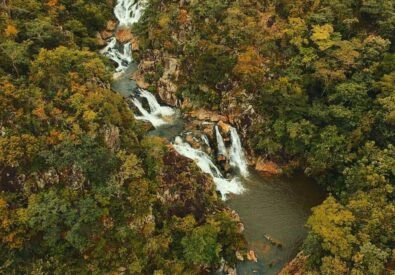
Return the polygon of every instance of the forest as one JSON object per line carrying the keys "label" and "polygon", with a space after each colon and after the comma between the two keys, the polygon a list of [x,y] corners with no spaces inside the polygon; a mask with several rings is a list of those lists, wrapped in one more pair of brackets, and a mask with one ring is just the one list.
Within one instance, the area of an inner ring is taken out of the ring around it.
{"label": "forest", "polygon": [[[162,138],[146,136],[146,127],[136,119],[124,99],[110,89],[114,65],[99,53],[98,34],[113,17],[114,0],[3,0],[0,7],[0,274],[203,274],[224,261],[232,265],[236,263],[236,252],[245,250],[246,245],[237,215],[225,206],[216,192],[211,178],[201,173],[193,162],[177,154]],[[395,2],[391,0],[208,0],[202,1],[148,0],[143,17],[133,28],[141,49],[134,57],[141,62],[157,54],[175,57],[180,63],[175,96],[185,112],[200,108],[235,117],[235,125],[245,129],[243,143],[251,153],[282,165],[287,174],[302,172],[313,179],[329,193],[327,199],[313,210],[306,225],[309,231],[301,249],[307,257],[301,274],[393,274],[395,266]],[[166,64],[162,63],[146,72],[145,79],[153,93],[157,92]]]}
{"label": "forest", "polygon": [[[309,234],[303,245],[303,251],[307,255],[306,272],[322,274],[381,274],[393,272],[395,257],[395,146],[395,2],[390,0],[290,0],[256,1],[247,0],[169,1],[150,0],[150,6],[136,29],[145,52],[159,50],[180,59],[177,96],[182,100],[188,99],[189,103],[185,108],[205,108],[227,114],[237,113],[241,120],[251,120],[246,141],[255,153],[286,166],[290,173],[298,170],[313,178],[331,194],[320,206],[316,207],[308,221]],[[245,106],[252,106],[255,111],[253,116],[243,113]],[[153,92],[158,71],[153,71],[150,78]]]}
{"label": "forest", "polygon": [[0,32],[0,269],[1,274],[196,274],[220,263],[222,258],[235,263],[235,251],[244,248],[244,240],[238,229],[238,221],[234,214],[224,206],[214,190],[211,178],[200,173],[192,162],[178,155],[159,138],[145,136],[145,130],[136,120],[123,98],[109,89],[113,66],[98,53],[96,34],[112,16],[113,1],[29,0],[1,2]]}

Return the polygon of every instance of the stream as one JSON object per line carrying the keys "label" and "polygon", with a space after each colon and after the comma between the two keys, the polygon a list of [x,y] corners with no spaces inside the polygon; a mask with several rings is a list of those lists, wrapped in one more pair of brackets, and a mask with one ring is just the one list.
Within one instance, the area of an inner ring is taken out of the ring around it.
{"label": "stream", "polygon": [[[135,114],[135,118],[151,124],[154,128],[148,134],[165,138],[172,144],[177,152],[195,161],[202,172],[209,174],[213,179],[217,189],[228,206],[238,213],[245,228],[244,234],[249,244],[249,248],[255,252],[258,258],[258,262],[243,261],[237,264],[237,274],[277,274],[282,267],[296,255],[306,234],[305,224],[313,206],[320,204],[325,197],[324,193],[315,183],[303,176],[295,176],[291,178],[273,177],[266,177],[249,168],[244,153],[236,128],[230,127],[228,131],[220,130],[217,124],[203,121],[194,129],[190,130],[191,121],[182,118],[180,111],[160,104],[154,95],[145,90],[138,88],[135,82],[128,77],[137,69],[137,65],[133,61],[130,44],[119,44],[115,38],[110,38],[101,53],[111,59],[117,65],[112,86],[113,90],[125,97]],[[139,20],[144,9],[145,1],[131,0],[118,0],[114,12],[119,22],[119,26],[129,26]],[[218,162],[219,158],[224,159],[229,168],[225,170]],[[207,130],[211,128],[213,132],[212,138],[205,135],[203,129]]]}

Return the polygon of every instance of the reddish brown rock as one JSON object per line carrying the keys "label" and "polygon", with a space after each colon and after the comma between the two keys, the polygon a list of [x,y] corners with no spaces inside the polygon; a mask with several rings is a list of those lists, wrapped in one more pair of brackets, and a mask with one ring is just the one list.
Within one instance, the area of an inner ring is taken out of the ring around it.
{"label": "reddish brown rock", "polygon": [[121,42],[121,43],[125,43],[129,42],[134,38],[132,33],[131,33],[130,29],[124,28],[122,28],[117,31],[115,36],[117,40]]}
{"label": "reddish brown rock", "polygon": [[228,134],[230,131],[231,127],[232,126],[228,124],[223,122],[224,121],[220,120],[217,125],[218,125],[218,126],[222,133],[223,132],[224,134]]}
{"label": "reddish brown rock", "polygon": [[261,158],[258,158],[257,163],[256,161],[255,169],[260,172],[266,173],[272,175],[278,175],[282,173],[282,169],[275,163],[274,162],[265,160]]}
{"label": "reddish brown rock", "polygon": [[254,251],[252,250],[250,250],[247,254],[247,258],[250,262],[251,261],[257,262],[258,260],[256,256]]}
{"label": "reddish brown rock", "polygon": [[199,120],[206,121],[216,122],[223,121],[227,121],[227,117],[211,111],[203,109],[197,109],[199,110],[195,110],[189,113],[190,116]]}

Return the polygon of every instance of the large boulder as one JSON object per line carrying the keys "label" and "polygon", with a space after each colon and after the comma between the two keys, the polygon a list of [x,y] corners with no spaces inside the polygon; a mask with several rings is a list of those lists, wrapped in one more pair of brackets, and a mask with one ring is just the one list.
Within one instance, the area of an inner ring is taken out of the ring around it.
{"label": "large boulder", "polygon": [[116,32],[115,36],[118,41],[122,43],[126,43],[129,42],[134,38],[132,33],[130,29],[126,28],[121,28]]}

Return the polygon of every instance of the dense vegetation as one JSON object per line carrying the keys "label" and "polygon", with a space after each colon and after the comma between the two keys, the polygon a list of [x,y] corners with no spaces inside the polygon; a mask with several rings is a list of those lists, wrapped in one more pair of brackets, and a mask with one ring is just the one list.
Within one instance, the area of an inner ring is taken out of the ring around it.
{"label": "dense vegetation", "polygon": [[[190,108],[207,108],[227,114],[237,112],[243,117],[243,111],[233,107],[245,108],[252,105],[256,113],[249,131],[249,143],[257,154],[280,163],[291,164],[318,180],[331,194],[323,204],[315,208],[308,222],[310,233],[304,244],[304,252],[309,256],[306,268],[310,271],[325,274],[381,274],[392,269],[395,261],[395,146],[395,2],[391,0],[279,0],[257,1],[247,0],[167,1],[151,0],[150,5],[137,30],[144,52],[159,50],[165,55],[174,56],[180,60],[180,71],[177,81],[179,99],[188,99]],[[151,74],[160,76],[161,68],[157,65],[157,71]]]}
{"label": "dense vegetation", "polygon": [[87,0],[4,0],[0,5],[0,274],[165,274],[198,273],[202,270],[219,264],[223,258],[230,262],[235,262],[235,251],[244,246],[234,215],[220,204],[210,178],[201,174],[192,162],[174,153],[161,139],[144,137],[143,127],[136,122],[124,99],[109,89],[112,66],[97,53],[96,36],[112,15],[113,1]]}

